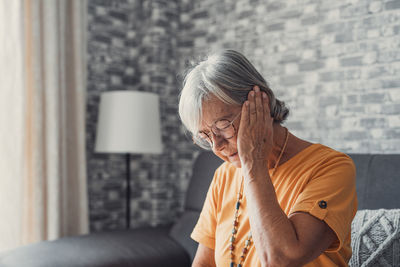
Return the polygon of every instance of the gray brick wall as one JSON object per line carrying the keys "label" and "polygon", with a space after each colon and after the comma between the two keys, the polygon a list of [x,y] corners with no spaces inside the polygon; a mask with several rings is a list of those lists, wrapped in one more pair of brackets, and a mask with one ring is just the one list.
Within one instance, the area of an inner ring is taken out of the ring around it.
{"label": "gray brick wall", "polygon": [[133,90],[154,92],[160,94],[160,105],[164,151],[162,155],[133,155],[130,166],[132,179],[131,216],[131,227],[150,224],[155,225],[171,222],[182,209],[191,167],[197,152],[182,131],[177,113],[179,87],[177,83],[176,69],[178,65],[177,46],[177,36],[179,24],[179,8],[178,1],[122,0],[115,1],[90,0],[88,7],[89,14],[88,29],[88,82],[87,105],[87,147],[90,217],[90,227],[92,231],[112,229],[121,229],[125,227],[126,155],[94,153],[99,96],[101,92],[112,90]]}
{"label": "gray brick wall", "polygon": [[156,92],[161,98],[163,139],[165,150],[162,156],[135,156],[131,161],[132,183],[132,226],[168,223],[181,211],[193,160],[198,152],[184,135],[177,114],[178,96],[185,67],[193,61],[216,49],[225,48],[237,49],[247,56],[270,83],[277,95],[289,105],[291,113],[286,126],[298,136],[313,142],[319,142],[348,153],[400,153],[400,1],[352,0],[325,1],[305,0],[266,1],[254,0],[194,0],[89,0],[89,11],[87,147],[91,229],[95,231],[124,227],[125,159],[123,155],[97,154],[93,152],[99,93],[109,90],[136,90]]}
{"label": "gray brick wall", "polygon": [[313,142],[319,142],[348,153],[400,153],[400,33],[400,1],[349,0],[329,1],[304,0],[268,1],[247,0],[199,1],[182,0],[181,22],[186,24],[179,33],[180,68],[184,69],[187,60],[220,48],[230,48],[239,50],[249,58],[269,82],[279,97],[287,103],[292,111],[286,126],[298,136]]}

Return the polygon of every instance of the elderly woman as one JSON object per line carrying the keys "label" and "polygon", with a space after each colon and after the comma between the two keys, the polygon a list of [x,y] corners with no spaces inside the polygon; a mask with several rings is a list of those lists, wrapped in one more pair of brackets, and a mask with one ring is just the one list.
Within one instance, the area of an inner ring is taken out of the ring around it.
{"label": "elderly woman", "polygon": [[186,76],[179,104],[179,114],[184,125],[192,133],[194,142],[202,148],[211,150],[225,162],[217,169],[210,187],[199,219],[190,237],[200,243],[192,266],[250,266],[346,266],[351,256],[350,236],[351,232],[351,222],[356,212],[357,202],[355,190],[355,169],[352,160],[346,155],[323,145],[310,143],[295,136],[281,125],[290,113],[283,102],[276,99],[268,84],[250,62],[241,54],[231,49],[213,55],[193,68]]}

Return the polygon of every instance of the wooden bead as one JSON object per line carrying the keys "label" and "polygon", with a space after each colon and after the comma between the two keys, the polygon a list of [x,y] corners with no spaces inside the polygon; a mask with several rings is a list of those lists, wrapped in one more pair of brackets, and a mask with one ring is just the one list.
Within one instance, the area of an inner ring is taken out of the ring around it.
{"label": "wooden bead", "polygon": [[[250,232],[246,241],[245,240],[245,245],[243,249],[242,250],[242,254],[240,257],[239,263],[236,265],[234,261],[234,255],[235,243],[234,245],[235,240],[235,236],[238,232],[239,218],[239,210],[241,205],[241,201],[242,195],[239,189],[239,193],[237,195],[237,201],[235,207],[234,220],[232,224],[233,226],[231,239],[230,237],[230,244],[229,248],[230,252],[230,257],[231,261],[230,263],[230,267],[242,267],[242,265],[246,256],[246,254],[251,243],[250,244],[251,234],[251,230]],[[242,180],[242,184],[243,186],[243,182]]]}

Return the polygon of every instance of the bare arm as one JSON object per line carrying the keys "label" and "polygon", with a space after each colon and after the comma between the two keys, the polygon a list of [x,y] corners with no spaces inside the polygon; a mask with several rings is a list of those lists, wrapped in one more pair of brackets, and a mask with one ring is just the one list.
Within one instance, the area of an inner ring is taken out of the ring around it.
{"label": "bare arm", "polygon": [[216,265],[215,266],[214,250],[211,249],[201,244],[199,244],[194,260],[192,264],[192,267],[215,267]]}
{"label": "bare arm", "polygon": [[250,223],[253,234],[253,238],[256,249],[263,266],[301,266],[315,259],[323,252],[336,240],[336,236],[332,229],[324,222],[307,213],[299,212],[291,214],[289,219],[281,209],[277,200],[272,186],[264,181],[269,179],[260,179],[247,185],[245,193],[248,200]]}
{"label": "bare arm", "polygon": [[238,149],[245,181],[244,192],[248,202],[249,218],[254,244],[262,266],[301,266],[316,258],[331,245],[336,238],[335,234],[327,224],[307,213],[296,213],[288,217],[281,208],[277,199],[274,187],[269,176],[269,171],[266,161],[273,148],[273,119],[270,115],[269,102],[267,96],[263,97],[258,88],[249,94],[248,100],[242,107],[242,114],[238,134]]}

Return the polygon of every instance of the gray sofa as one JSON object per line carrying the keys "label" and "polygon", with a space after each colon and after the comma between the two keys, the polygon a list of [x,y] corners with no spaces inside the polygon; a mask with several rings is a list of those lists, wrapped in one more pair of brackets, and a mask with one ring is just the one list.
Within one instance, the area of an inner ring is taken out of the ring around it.
{"label": "gray sofa", "polygon": [[[207,190],[215,169],[221,164],[221,160],[209,152],[202,152],[197,159],[193,167],[193,175],[188,189],[184,212],[174,224],[167,226],[108,232],[63,238],[53,241],[42,242],[26,246],[0,254],[0,267],[129,267],[181,267],[190,266],[198,245],[188,237],[198,218]],[[353,222],[352,229],[352,245],[354,253],[350,262],[350,266],[400,266],[400,238],[399,234],[400,196],[400,155],[365,155],[351,154],[357,169],[357,191],[359,203],[359,210]]]}

